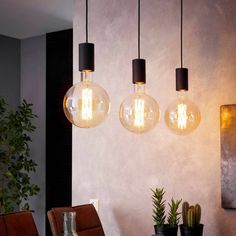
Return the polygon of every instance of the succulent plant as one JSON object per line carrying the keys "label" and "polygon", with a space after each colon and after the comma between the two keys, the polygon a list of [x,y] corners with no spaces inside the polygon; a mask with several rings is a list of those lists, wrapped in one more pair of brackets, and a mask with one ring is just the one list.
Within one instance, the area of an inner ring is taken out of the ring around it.
{"label": "succulent plant", "polygon": [[[165,210],[165,204],[164,195],[165,193],[164,188],[158,188],[154,189],[151,189],[152,193],[153,209],[153,219],[154,221],[156,226],[160,228],[164,226],[165,224],[166,217]],[[179,224],[180,216],[178,216],[182,213],[178,212],[180,204],[182,200],[174,200],[172,197],[171,202],[168,203],[169,207],[169,209],[167,221],[169,226],[172,227],[173,227]]]}
{"label": "succulent plant", "polygon": [[189,204],[188,202],[184,202],[182,206],[182,212],[183,224],[188,227],[193,228],[199,225],[200,224],[201,216],[201,206],[198,204],[197,204],[194,206],[189,206]]}
{"label": "succulent plant", "polygon": [[179,206],[182,200],[183,199],[179,200],[177,200],[175,201],[172,197],[171,202],[172,203],[168,203],[169,207],[168,217],[167,221],[170,227],[171,227],[175,226],[179,224],[180,216],[178,216],[182,213],[178,212]]}
{"label": "succulent plant", "polygon": [[155,189],[151,189],[152,193],[153,193],[152,197],[153,205],[153,219],[155,223],[158,227],[160,227],[164,226],[165,222],[166,215],[165,214],[165,200],[163,200],[164,195],[165,193],[164,188],[157,188]]}

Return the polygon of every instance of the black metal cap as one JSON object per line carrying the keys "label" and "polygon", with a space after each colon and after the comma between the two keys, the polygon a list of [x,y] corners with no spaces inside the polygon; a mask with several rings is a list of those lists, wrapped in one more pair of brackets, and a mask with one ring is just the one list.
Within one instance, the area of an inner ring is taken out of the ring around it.
{"label": "black metal cap", "polygon": [[176,91],[179,91],[183,90],[188,91],[188,69],[186,68],[176,68]]}
{"label": "black metal cap", "polygon": [[146,68],[145,59],[136,59],[132,60],[133,77],[133,84],[145,84],[146,82]]}
{"label": "black metal cap", "polygon": [[94,71],[94,44],[92,43],[83,43],[79,44],[79,71]]}

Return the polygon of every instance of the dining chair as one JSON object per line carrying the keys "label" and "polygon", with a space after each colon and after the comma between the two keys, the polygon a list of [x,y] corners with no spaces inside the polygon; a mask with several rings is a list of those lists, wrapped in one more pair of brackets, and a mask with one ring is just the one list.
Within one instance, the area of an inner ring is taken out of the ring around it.
{"label": "dining chair", "polygon": [[0,214],[0,235],[3,236],[39,236],[38,233],[34,219],[31,211],[21,211],[17,212],[13,212],[11,213]]}
{"label": "dining chair", "polygon": [[60,236],[63,231],[63,219],[62,214],[63,212],[74,211],[76,212],[76,229],[78,236],[105,236],[103,228],[95,207],[91,204],[87,204],[85,205],[81,205],[70,207],[61,207],[53,208],[47,212],[47,214],[53,236]]}

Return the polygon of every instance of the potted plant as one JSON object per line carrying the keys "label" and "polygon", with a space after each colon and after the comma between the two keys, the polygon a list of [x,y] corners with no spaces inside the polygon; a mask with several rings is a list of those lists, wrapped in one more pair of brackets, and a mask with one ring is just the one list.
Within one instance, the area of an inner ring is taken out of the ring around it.
{"label": "potted plant", "polygon": [[189,206],[189,204],[188,202],[184,202],[182,205],[182,212],[183,224],[180,225],[181,236],[202,236],[203,234],[203,229],[204,225],[202,224],[200,224],[201,216],[201,207],[198,203],[194,206]]}
{"label": "potted plant", "polygon": [[153,193],[152,197],[153,205],[153,219],[155,224],[154,227],[155,233],[156,235],[160,234],[164,234],[165,226],[165,221],[166,217],[165,212],[165,200],[163,199],[165,192],[164,193],[164,188],[158,188],[154,189],[151,189],[152,193]]}
{"label": "potted plant", "polygon": [[165,208],[165,204],[164,195],[165,193],[163,188],[156,188],[155,190],[151,189],[153,194],[152,196],[153,206],[153,218],[155,225],[154,224],[155,235],[173,236],[177,236],[178,226],[179,221],[180,217],[179,215],[182,213],[178,212],[179,206],[182,200],[175,200],[172,198],[170,203],[168,203],[169,207],[169,210],[167,219],[167,223],[165,223],[166,217]]}
{"label": "potted plant", "polygon": [[32,124],[32,120],[37,116],[32,113],[32,104],[28,104],[25,99],[15,112],[8,110],[4,99],[0,96],[0,213],[4,213],[11,212],[20,208],[23,210],[29,210],[28,200],[30,196],[36,195],[39,191],[39,187],[31,182],[29,174],[31,172],[35,172],[37,164],[30,158],[30,152],[29,144],[31,141],[30,133],[34,131],[37,128]]}
{"label": "potted plant", "polygon": [[168,203],[169,207],[169,209],[167,221],[168,222],[167,226],[165,230],[165,236],[177,236],[178,228],[178,226],[180,218],[181,213],[179,212],[178,211],[180,204],[182,200],[174,200],[172,197],[171,202],[172,203]]}

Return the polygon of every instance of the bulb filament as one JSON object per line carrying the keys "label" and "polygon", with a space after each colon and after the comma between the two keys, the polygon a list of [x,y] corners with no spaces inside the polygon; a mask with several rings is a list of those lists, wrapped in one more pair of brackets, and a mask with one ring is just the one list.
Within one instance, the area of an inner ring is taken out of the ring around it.
{"label": "bulb filament", "polygon": [[143,127],[144,125],[144,100],[142,99],[135,99],[134,115],[134,125],[137,127]]}
{"label": "bulb filament", "polygon": [[88,88],[84,88],[86,89],[83,89],[82,94],[82,119],[85,120],[91,120],[93,118],[92,109],[92,90]]}
{"label": "bulb filament", "polygon": [[185,104],[178,104],[177,110],[178,120],[178,128],[182,130],[187,128],[187,118],[188,120],[187,113],[187,105]]}

